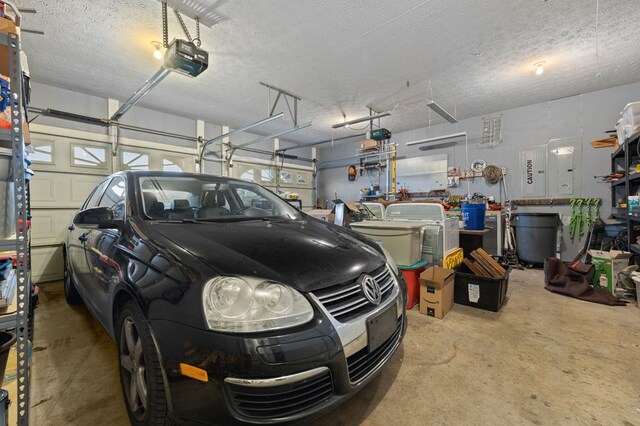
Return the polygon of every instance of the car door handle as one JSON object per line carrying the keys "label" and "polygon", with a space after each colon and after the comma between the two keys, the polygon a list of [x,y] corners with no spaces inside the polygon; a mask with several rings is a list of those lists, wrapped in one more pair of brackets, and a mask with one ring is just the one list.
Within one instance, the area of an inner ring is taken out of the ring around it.
{"label": "car door handle", "polygon": [[88,240],[88,236],[87,238],[88,232],[84,232],[86,233],[81,234],[78,238],[80,241],[85,242]]}

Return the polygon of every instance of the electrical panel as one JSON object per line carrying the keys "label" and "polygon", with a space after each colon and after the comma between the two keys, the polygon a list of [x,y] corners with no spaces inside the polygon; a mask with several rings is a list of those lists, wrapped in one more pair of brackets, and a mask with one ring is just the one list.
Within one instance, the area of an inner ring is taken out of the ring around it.
{"label": "electrical panel", "polygon": [[548,168],[549,192],[549,196],[570,196],[576,194],[581,194],[581,137],[573,137],[571,138],[562,138],[549,140],[548,149],[548,157],[549,163]]}

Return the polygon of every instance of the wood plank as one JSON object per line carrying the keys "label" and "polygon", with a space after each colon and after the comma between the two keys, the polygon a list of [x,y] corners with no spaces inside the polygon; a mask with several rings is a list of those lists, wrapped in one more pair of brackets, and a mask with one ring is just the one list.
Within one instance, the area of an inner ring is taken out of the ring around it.
{"label": "wood plank", "polygon": [[463,258],[463,263],[476,275],[483,277],[486,277],[485,273],[475,264],[470,260],[465,258],[464,260]]}
{"label": "wood plank", "polygon": [[481,264],[477,262],[473,262],[477,269],[481,270],[485,277],[491,277],[493,276],[491,272],[487,271]]}
{"label": "wood plank", "polygon": [[503,275],[500,274],[499,271],[495,270],[490,263],[489,263],[476,251],[472,251],[471,255],[483,268],[489,272],[491,277],[498,278],[502,278]]}
{"label": "wood plank", "polygon": [[476,251],[489,262],[492,266],[504,276],[506,274],[506,270],[496,261],[493,259],[494,258],[481,248],[480,248],[476,250]]}

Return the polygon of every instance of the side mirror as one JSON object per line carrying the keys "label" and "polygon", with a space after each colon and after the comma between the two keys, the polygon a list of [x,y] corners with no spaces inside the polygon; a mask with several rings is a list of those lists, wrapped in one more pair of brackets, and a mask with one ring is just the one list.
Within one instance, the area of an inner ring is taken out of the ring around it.
{"label": "side mirror", "polygon": [[115,228],[120,229],[122,226],[121,221],[113,218],[113,211],[107,207],[97,207],[89,209],[77,213],[72,222],[77,225],[95,225],[99,228]]}

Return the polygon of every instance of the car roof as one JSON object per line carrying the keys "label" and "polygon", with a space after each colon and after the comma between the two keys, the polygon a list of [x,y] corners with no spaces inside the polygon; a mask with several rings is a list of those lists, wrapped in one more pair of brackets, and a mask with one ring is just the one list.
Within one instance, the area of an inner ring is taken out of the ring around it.
{"label": "car roof", "polygon": [[141,170],[130,170],[128,171],[122,171],[112,174],[111,177],[119,176],[128,177],[126,176],[135,177],[144,177],[148,176],[159,177],[212,177],[221,180],[231,182],[252,183],[240,179],[224,176],[200,173],[185,172],[165,171]]}

